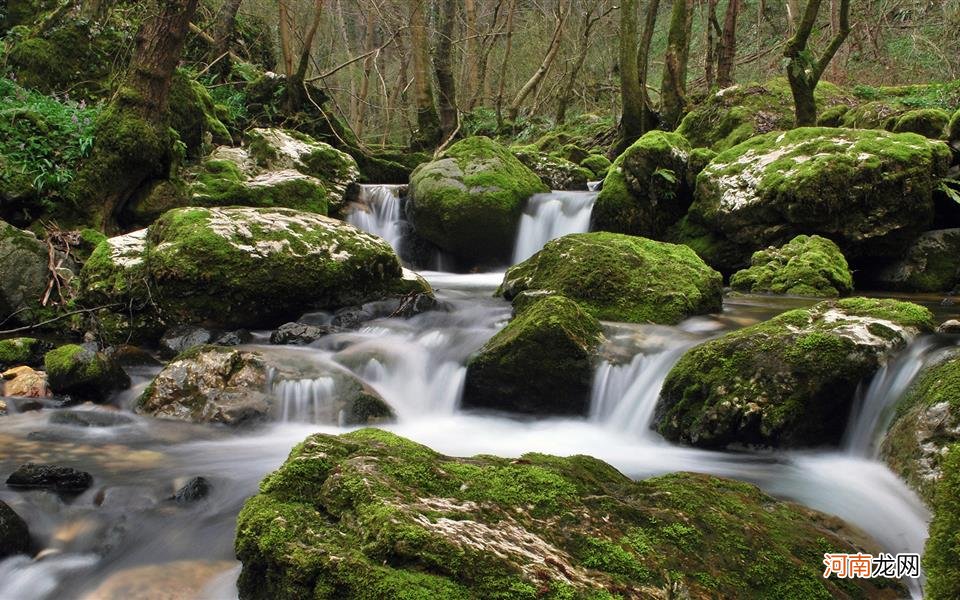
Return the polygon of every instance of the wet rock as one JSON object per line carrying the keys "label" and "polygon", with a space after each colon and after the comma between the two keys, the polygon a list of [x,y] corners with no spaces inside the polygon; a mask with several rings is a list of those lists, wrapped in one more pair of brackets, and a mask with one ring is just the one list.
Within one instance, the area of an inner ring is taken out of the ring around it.
{"label": "wet rock", "polygon": [[600,323],[571,300],[558,296],[551,296],[531,302],[509,323],[482,347],[468,362],[463,397],[463,407],[500,410],[540,415],[586,415],[589,408],[590,392],[598,348],[603,339]]}
{"label": "wet rock", "polygon": [[207,587],[219,576],[229,571],[235,563],[226,561],[189,561],[185,560],[133,567],[108,575],[94,590],[83,596],[81,600],[130,600],[135,598],[142,600],[195,600],[204,596]]}
{"label": "wet rock", "polygon": [[331,326],[341,330],[348,329],[358,329],[369,321],[386,317],[409,318],[430,310],[436,309],[441,305],[432,294],[414,293],[401,297],[383,301],[372,302],[359,306],[343,308],[335,312],[330,322]]}
{"label": "wet rock", "polygon": [[50,387],[56,394],[68,394],[78,399],[99,402],[106,400],[112,391],[129,388],[131,381],[120,366],[107,354],[81,345],[67,344],[47,353],[44,359],[45,369]]}
{"label": "wet rock", "polygon": [[870,270],[863,275],[864,279],[883,289],[910,292],[948,292],[956,289],[960,284],[960,228],[927,231],[912,242],[896,260],[879,268]]}
{"label": "wet rock", "polygon": [[283,325],[271,333],[270,340],[270,344],[283,345],[308,345],[317,340],[327,335],[341,331],[341,328],[332,326],[319,326],[296,322],[291,322]]}
{"label": "wet rock", "polygon": [[253,335],[247,330],[243,329],[231,330],[233,331],[220,332],[216,334],[213,340],[213,344],[224,346],[235,346],[250,343],[253,339]]}
{"label": "wet rock", "polygon": [[0,376],[3,380],[3,396],[10,397],[33,398],[46,398],[51,396],[47,381],[47,377],[44,372],[36,371],[26,365],[4,371]]}
{"label": "wet rock", "polygon": [[[243,565],[238,584],[239,598],[399,598],[413,590],[425,598],[590,598],[617,590],[636,598],[688,597],[693,598],[783,597],[785,581],[791,590],[802,589],[802,598],[857,596],[881,599],[907,593],[897,582],[865,579],[824,579],[818,563],[825,547],[837,552],[874,551],[874,546],[837,519],[769,496],[751,484],[684,472],[634,482],[606,463],[586,456],[559,457],[528,453],[517,460],[487,456],[452,458],[383,430],[365,429],[341,436],[313,435],[294,448],[286,462],[260,484],[260,493],[247,500],[238,518],[235,551]],[[702,578],[699,573],[727,573],[763,555],[762,575]]]}
{"label": "wet rock", "polygon": [[13,323],[29,323],[40,308],[40,300],[44,294],[49,276],[48,267],[48,248],[33,234],[16,228],[0,220],[0,320],[11,317]]}
{"label": "wet rock", "polygon": [[71,468],[48,464],[28,463],[17,468],[6,480],[6,484],[11,487],[23,489],[43,489],[63,494],[78,494],[89,488],[93,482],[93,477],[88,473]]}
{"label": "wet rock", "polygon": [[688,350],[670,371],[663,385],[655,417],[655,427],[666,439],[707,448],[752,445],[783,448],[838,444],[842,436],[857,387],[917,335],[933,330],[932,314],[925,308],[914,304],[884,299],[853,298],[822,302],[810,308],[791,310],[770,320],[729,333]]}
{"label": "wet rock", "polygon": [[2,399],[0,399],[0,416],[6,416],[7,414],[8,409],[6,401]]}
{"label": "wet rock", "polygon": [[190,480],[176,492],[172,498],[177,504],[187,504],[195,502],[205,498],[211,490],[211,486],[207,479],[203,477],[195,477]]}
{"label": "wet rock", "polygon": [[938,326],[937,332],[943,334],[960,334],[960,320],[954,319],[949,320],[945,321]]}
{"label": "wet rock", "polygon": [[30,549],[31,541],[29,530],[25,521],[8,505],[0,500],[0,559],[17,554],[27,553]]}
{"label": "wet rock", "polygon": [[8,401],[15,412],[22,413],[42,410],[46,407],[42,402],[31,398],[14,397],[12,398],[8,398]]}
{"label": "wet rock", "polygon": [[214,337],[214,333],[207,329],[201,327],[191,326],[179,326],[169,329],[164,333],[159,342],[159,351],[162,357],[167,358],[171,358],[180,354],[188,349],[210,343]]}
{"label": "wet rock", "polygon": [[114,411],[96,410],[76,410],[66,411],[62,410],[51,413],[49,420],[50,424],[84,427],[93,427],[97,428],[110,427],[128,424],[133,422],[132,418],[122,413]]}
{"label": "wet rock", "polygon": [[110,346],[104,350],[105,354],[112,360],[121,366],[155,366],[160,365],[160,362],[144,349],[126,344],[116,346]]}
{"label": "wet rock", "polygon": [[0,340],[0,371],[14,367],[25,365],[32,367],[38,367],[42,365],[44,353],[50,349],[49,345],[40,340],[33,338],[22,337]]}

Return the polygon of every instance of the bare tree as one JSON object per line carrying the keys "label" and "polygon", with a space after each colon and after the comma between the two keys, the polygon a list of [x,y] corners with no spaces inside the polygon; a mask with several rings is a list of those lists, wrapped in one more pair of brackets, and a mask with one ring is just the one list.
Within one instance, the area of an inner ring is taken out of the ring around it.
{"label": "bare tree", "polygon": [[562,44],[564,27],[565,23],[570,11],[569,6],[565,12],[559,3],[554,17],[555,21],[554,31],[546,55],[538,68],[534,73],[520,89],[510,106],[508,114],[510,122],[515,122],[519,114],[520,109],[528,95],[538,87],[548,72],[556,57]]}
{"label": "bare tree", "polygon": [[558,100],[555,120],[558,124],[565,122],[567,111],[588,53],[592,32],[595,25],[613,9],[608,8],[604,12],[600,3],[591,3],[588,9],[583,15],[583,19],[581,27],[581,37],[574,64],[567,74],[565,81]]}
{"label": "bare tree", "polygon": [[824,71],[850,32],[849,17],[849,0],[841,0],[838,27],[831,40],[818,59],[812,50],[808,48],[809,40],[819,13],[822,0],[807,0],[805,10],[794,35],[787,43],[784,50],[784,55],[787,60],[786,70],[795,104],[795,119],[797,127],[815,125],[817,116],[817,110],[815,98],[815,89]]}

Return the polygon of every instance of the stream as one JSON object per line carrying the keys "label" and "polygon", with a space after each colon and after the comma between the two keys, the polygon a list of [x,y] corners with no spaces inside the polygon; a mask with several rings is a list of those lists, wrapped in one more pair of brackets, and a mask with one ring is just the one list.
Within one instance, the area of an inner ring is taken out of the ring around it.
{"label": "stream", "polygon": [[[721,314],[691,318],[674,327],[605,323],[607,360],[596,367],[589,417],[528,419],[500,414],[462,411],[458,408],[468,357],[511,318],[510,303],[492,296],[503,272],[473,274],[421,271],[448,310],[429,311],[409,319],[381,319],[349,332],[327,335],[308,347],[255,346],[267,352],[300,352],[315,360],[348,369],[377,390],[396,411],[398,419],[384,428],[450,455],[493,454],[510,457],[533,451],[562,455],[587,454],[608,462],[635,479],[675,471],[696,471],[753,482],[772,494],[838,516],[870,534],[886,552],[922,552],[930,515],[918,497],[875,457],[875,445],[893,405],[923,365],[956,341],[936,336],[920,337],[859,391],[844,446],[833,450],[751,453],[705,451],[668,444],[650,426],[659,390],[671,367],[686,349],[713,336],[766,319],[787,309],[812,304],[811,300],[754,296],[727,297]],[[130,420],[107,428],[50,423],[51,410],[12,414],[0,420],[0,473],[4,477],[25,461],[51,462],[91,472],[94,486],[69,501],[49,493],[0,487],[0,497],[26,520],[42,551],[37,557],[16,556],[0,562],[0,598],[126,598],[148,589],[184,590],[191,597],[236,598],[235,580],[240,569],[232,551],[236,516],[246,498],[255,493],[260,479],[283,462],[292,446],[314,432],[341,433],[347,429],[314,422],[323,412],[328,382],[306,380],[274,390],[278,400],[276,421],[258,429],[238,431],[139,417],[129,408],[159,369],[143,368],[129,371],[135,386],[111,399],[112,407],[83,406],[65,410],[120,410]],[[557,192],[532,198],[520,226],[514,260],[527,258],[553,237],[587,230],[595,192]],[[366,186],[362,196],[366,205],[349,216],[350,223],[384,237],[398,248],[402,230],[402,187]],[[213,487],[201,502],[179,506],[167,498],[194,476],[205,476]],[[939,298],[911,298],[942,314]],[[917,581],[907,581],[915,598],[921,595]]]}

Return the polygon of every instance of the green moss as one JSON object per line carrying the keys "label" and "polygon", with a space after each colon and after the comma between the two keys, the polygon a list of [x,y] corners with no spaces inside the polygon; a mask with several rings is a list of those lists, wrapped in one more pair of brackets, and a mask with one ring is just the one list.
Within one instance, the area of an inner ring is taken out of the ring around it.
{"label": "green moss", "polygon": [[928,600],[947,600],[960,597],[960,538],[957,534],[960,529],[960,444],[954,444],[943,459],[943,477],[937,485],[933,508],[933,519],[930,525],[928,538],[923,559],[923,564],[927,579],[924,591]]}
{"label": "green moss", "polygon": [[463,400],[464,406],[540,414],[586,414],[597,348],[603,339],[600,323],[571,300],[556,295],[530,301],[508,325],[487,342],[469,361]]}
{"label": "green moss", "polygon": [[49,351],[44,357],[44,367],[50,387],[55,393],[75,395],[82,399],[90,399],[98,401],[106,400],[110,391],[130,386],[130,380],[123,371],[103,354],[75,344],[68,344]]}
{"label": "green moss", "polygon": [[282,207],[326,215],[329,209],[329,195],[321,181],[309,176],[292,173],[275,176],[267,175],[255,178],[247,178],[235,164],[227,160],[209,160],[202,163],[200,170],[194,174],[190,187],[190,201],[192,205],[209,207],[226,206],[245,206],[265,208]]}
{"label": "green moss", "polygon": [[843,118],[850,109],[849,106],[841,104],[829,108],[821,112],[820,113],[817,118],[817,126],[824,127],[840,127],[843,123]]}
{"label": "green moss", "polygon": [[8,339],[0,340],[0,371],[13,367],[23,365],[35,366],[41,363],[46,345],[38,339],[26,337]]}
{"label": "green moss", "polygon": [[852,274],[843,255],[833,242],[819,236],[808,236],[800,235],[781,248],[770,248],[753,253],[750,268],[736,273],[731,277],[730,284],[733,289],[756,293],[769,293],[801,296],[836,297],[850,293],[853,289]]}
{"label": "green moss", "polygon": [[190,157],[196,157],[205,153],[212,143],[230,144],[232,140],[229,132],[224,124],[218,119],[213,101],[207,89],[182,69],[178,69],[172,78],[169,100],[170,122],[172,128],[177,131],[180,139],[186,146]]}
{"label": "green moss", "polygon": [[569,235],[550,242],[534,256],[508,270],[498,292],[511,300],[526,291],[541,291],[562,295],[578,302],[584,310],[598,319],[642,323],[647,322],[674,324],[688,316],[720,310],[722,277],[707,266],[687,247],[619,234],[598,232]]}
{"label": "green moss", "polygon": [[463,139],[446,150],[438,160],[421,165],[411,174],[411,198],[407,210],[419,235],[466,261],[483,263],[508,259],[512,251],[516,230],[526,199],[535,193],[548,191],[547,186],[504,147],[484,136]]}
{"label": "green moss", "polygon": [[659,237],[686,213],[692,199],[686,171],[691,146],[680,134],[654,130],[645,134],[618,157],[608,171],[591,216],[591,229],[653,237]]}
{"label": "green moss", "polygon": [[589,170],[593,173],[593,179],[604,179],[612,163],[607,157],[601,154],[590,154],[580,162],[580,166]]}
{"label": "green moss", "polygon": [[[261,483],[261,493],[247,501],[238,519],[236,549],[243,566],[239,582],[240,598],[401,598],[606,599],[643,592],[653,595],[677,583],[694,597],[798,598],[801,589],[810,598],[840,593],[837,582],[819,577],[824,543],[837,552],[857,547],[837,533],[836,523],[816,513],[774,500],[750,485],[700,475],[674,474],[635,483],[599,460],[578,456],[563,458],[529,453],[515,460],[494,457],[450,458],[381,430],[362,430],[339,437],[316,434],[294,448],[285,464]],[[879,582],[862,581],[843,591],[866,598]],[[755,565],[745,578],[743,564]]]}
{"label": "green moss", "polygon": [[561,156],[543,153],[533,145],[526,146],[513,146],[509,149],[517,159],[537,175],[548,188],[562,190],[583,190],[587,188],[587,183],[593,176],[593,172]]}
{"label": "green moss", "polygon": [[960,143],[960,108],[953,115],[948,126],[948,138],[952,144]]}
{"label": "green moss", "polygon": [[891,130],[898,133],[910,132],[919,134],[932,139],[944,139],[946,135],[950,114],[941,109],[932,108],[928,109],[918,109],[909,111],[899,116]]}
{"label": "green moss", "polygon": [[[932,331],[932,315],[926,308],[901,301],[861,298],[823,302],[811,308],[788,311],[768,321],[730,333],[689,350],[672,369],[663,386],[657,412],[657,428],[666,438],[706,447],[751,444],[780,447],[837,444],[846,427],[845,420],[859,382],[876,371],[893,352],[905,346],[914,333]],[[863,318],[883,321],[862,325]],[[864,331],[850,333],[859,327]]]}

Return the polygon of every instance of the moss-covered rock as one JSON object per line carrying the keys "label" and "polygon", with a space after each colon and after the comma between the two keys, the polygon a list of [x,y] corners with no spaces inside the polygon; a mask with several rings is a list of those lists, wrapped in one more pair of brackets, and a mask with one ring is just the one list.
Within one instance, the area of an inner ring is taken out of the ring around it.
{"label": "moss-covered rock", "polygon": [[960,441],[960,352],[948,351],[935,363],[924,369],[914,381],[896,407],[896,415],[880,446],[880,456],[893,470],[929,503],[933,502],[937,483],[943,476],[943,462],[950,447]]}
{"label": "moss-covered rock", "polygon": [[576,302],[560,296],[550,296],[538,299],[523,307],[517,316],[491,339],[468,361],[463,400],[464,407],[511,411],[541,415],[584,415],[588,412],[591,383],[597,356],[596,351],[603,338],[599,321],[584,311]]}
{"label": "moss-covered rock", "polygon": [[580,166],[591,171],[593,175],[592,180],[601,180],[605,178],[612,163],[607,157],[601,154],[590,154],[580,162]]}
{"label": "moss-covered rock", "polygon": [[514,146],[509,149],[517,159],[536,174],[548,188],[558,190],[587,190],[587,183],[593,176],[593,172],[565,158],[543,153],[534,146]]}
{"label": "moss-covered rock", "polygon": [[929,537],[926,544],[923,565],[927,579],[923,596],[929,600],[949,600],[960,597],[960,518],[960,444],[954,444],[943,458],[943,476],[937,487],[933,508],[933,518],[929,528]]}
{"label": "moss-covered rock", "polygon": [[232,140],[229,131],[217,116],[213,100],[205,87],[182,70],[177,70],[172,79],[169,100],[170,125],[178,134],[181,141],[186,145],[189,156],[194,157],[202,155],[204,147],[213,144],[230,144]]}
{"label": "moss-covered rock", "polygon": [[[698,176],[695,198],[689,212],[689,219],[740,248],[740,260],[743,265],[755,249],[769,245],[782,245],[799,234],[818,234],[836,241],[848,259],[897,257],[911,240],[929,224],[933,217],[933,190],[949,167],[950,152],[946,145],[915,134],[894,134],[881,131],[828,128],[802,128],[783,133],[770,133],[752,139],[716,156]],[[737,264],[723,264],[723,268],[742,266]]]}
{"label": "moss-covered rock", "polygon": [[48,262],[48,248],[30,232],[23,231],[0,220],[0,320],[9,319],[14,323],[30,323],[38,315],[49,277]]}
{"label": "moss-covered rock", "polygon": [[[159,374],[139,399],[135,408],[138,413],[166,419],[239,426],[265,420],[272,416],[278,419],[340,425],[371,424],[393,419],[393,412],[377,393],[346,371],[315,365],[294,355],[203,345],[190,349],[173,359]],[[306,397],[305,391],[321,383],[326,384],[326,393],[316,398]]]}
{"label": "moss-covered rock", "polygon": [[801,296],[836,297],[848,294],[853,290],[852,274],[844,257],[834,242],[819,236],[799,235],[781,248],[772,247],[755,252],[751,259],[751,267],[736,273],[729,279],[732,289],[754,293],[769,293]]}
{"label": "moss-covered rock", "polygon": [[605,463],[587,456],[559,457],[529,453],[516,460],[486,456],[450,458],[390,433],[366,428],[338,437],[316,434],[295,447],[284,465],[261,482],[260,493],[247,501],[238,518],[236,552],[243,566],[238,585],[241,599],[270,598],[365,599],[383,598],[508,599],[566,598],[574,600],[622,597],[711,597],[751,599],[891,598],[905,591],[889,581],[823,579],[820,565],[824,551],[851,552],[868,545],[836,519],[771,497],[749,484],[694,474],[671,474],[635,483]]}
{"label": "moss-covered rock", "polygon": [[[677,130],[695,147],[709,147],[717,151],[726,150],[757,135],[779,130],[788,130],[794,127],[794,104],[789,84],[785,78],[775,78],[763,84],[736,85],[716,92],[700,105],[692,109],[684,118]],[[820,82],[815,93],[818,109],[823,110],[851,101],[840,88],[828,82]]]}
{"label": "moss-covered rock", "polygon": [[105,401],[112,391],[129,388],[131,381],[119,365],[108,355],[85,346],[74,344],[68,344],[49,351],[44,358],[44,367],[50,388],[54,393],[69,395],[82,400]]}
{"label": "moss-covered rock", "polygon": [[591,229],[658,238],[686,213],[692,199],[691,189],[688,184],[687,169],[691,146],[680,134],[652,130],[644,135],[620,155],[609,169],[591,215]]}
{"label": "moss-covered rock", "polygon": [[517,229],[525,201],[535,193],[549,191],[537,175],[523,164],[506,148],[486,137],[473,137],[460,141],[449,148],[436,160],[420,165],[411,176],[407,213],[419,235],[467,263],[507,262],[511,254]]}
{"label": "moss-covered rock", "polygon": [[342,222],[319,215],[284,209],[229,208],[185,208],[168,212],[146,231],[110,239],[99,246],[81,273],[83,305],[98,306],[109,303],[121,305],[111,313],[118,319],[113,328],[122,333],[125,325],[139,329],[125,316],[131,314],[156,336],[167,326],[190,324],[229,329],[239,327],[273,327],[293,319],[313,308],[337,308],[413,292],[431,292],[425,282],[401,268],[398,258],[386,242]]}
{"label": "moss-covered rock", "polygon": [[831,107],[823,111],[818,115],[816,125],[822,127],[842,127],[844,115],[850,110],[850,106],[839,104]]}
{"label": "moss-covered rock", "polygon": [[893,105],[887,101],[876,100],[855,105],[843,113],[839,125],[846,128],[867,129],[879,129],[892,130],[897,120],[907,109]]}
{"label": "moss-covered rock", "polygon": [[508,270],[497,293],[515,301],[523,292],[559,294],[576,301],[588,313],[597,319],[641,323],[649,322],[672,324],[692,315],[717,311],[721,308],[722,276],[707,266],[690,248],[621,234],[598,232],[568,235],[550,242],[537,254]]}
{"label": "moss-covered rock", "polygon": [[[143,228],[148,226],[169,210],[190,206],[194,204],[202,204],[203,196],[199,196],[195,199],[191,199],[191,188],[183,179],[176,178],[157,180],[146,187],[125,206],[119,220],[125,230]],[[237,205],[252,204],[261,199],[253,193],[245,190],[231,194],[224,190],[224,197],[218,198],[228,203],[232,201]],[[316,200],[315,204],[325,207],[325,193],[322,198]],[[254,199],[244,202],[245,196],[254,196]],[[211,198],[211,202],[218,201]]]}
{"label": "moss-covered rock", "polygon": [[717,448],[752,444],[771,447],[800,447],[839,443],[857,386],[865,378],[870,376],[918,333],[933,331],[932,315],[925,307],[892,300],[852,298],[820,303],[809,309],[792,310],[765,322],[730,333],[689,350],[673,368],[664,383],[656,413],[656,429],[668,439],[703,447]]}
{"label": "moss-covered rock", "polygon": [[885,265],[869,270],[863,274],[864,279],[881,289],[912,292],[948,292],[957,288],[960,283],[960,229],[947,229],[926,232],[921,235],[907,247],[900,258]]}
{"label": "moss-covered rock", "polygon": [[899,116],[891,130],[898,133],[916,133],[932,139],[945,139],[950,118],[950,114],[941,109],[932,108],[930,109],[918,109],[909,111]]}
{"label": "moss-covered rock", "polygon": [[36,338],[20,337],[0,340],[0,372],[12,367],[24,365],[31,366],[39,366],[43,361],[44,354],[48,348],[44,342]]}

